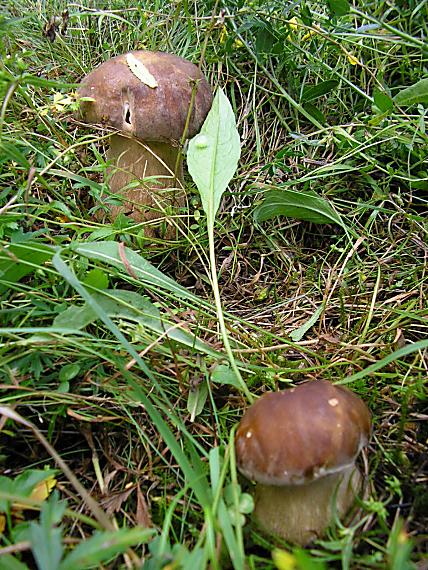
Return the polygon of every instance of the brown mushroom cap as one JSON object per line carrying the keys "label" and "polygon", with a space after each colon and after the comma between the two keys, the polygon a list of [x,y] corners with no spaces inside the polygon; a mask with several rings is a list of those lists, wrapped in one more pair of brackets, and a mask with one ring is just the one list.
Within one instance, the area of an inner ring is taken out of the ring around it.
{"label": "brown mushroom cap", "polygon": [[78,92],[78,97],[89,97],[95,101],[80,101],[80,118],[85,122],[109,126],[141,140],[163,142],[180,140],[184,131],[193,87],[196,83],[197,89],[187,133],[188,138],[194,136],[199,130],[211,106],[212,98],[211,89],[198,67],[183,58],[162,52],[134,51],[130,55],[138,60],[155,80],[157,86],[151,87],[132,72],[127,59],[128,54],[121,55],[106,61],[84,78]]}
{"label": "brown mushroom cap", "polygon": [[237,430],[235,443],[238,468],[248,479],[267,485],[305,484],[327,475],[338,472],[352,465],[360,450],[368,441],[371,425],[370,413],[364,402],[356,395],[344,387],[336,386],[325,380],[320,380],[299,385],[295,388],[277,392],[267,393],[248,409],[241,421]]}

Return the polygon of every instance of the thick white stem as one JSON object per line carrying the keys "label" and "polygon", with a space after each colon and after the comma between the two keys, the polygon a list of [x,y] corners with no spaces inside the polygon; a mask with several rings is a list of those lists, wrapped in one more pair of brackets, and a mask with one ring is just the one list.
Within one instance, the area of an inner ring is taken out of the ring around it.
{"label": "thick white stem", "polygon": [[[124,137],[120,135],[112,135],[107,157],[111,165],[108,170],[108,180],[110,191],[121,196],[122,205],[112,206],[110,210],[110,219],[115,219],[119,213],[124,213],[138,222],[165,219],[165,213],[171,213],[171,206],[182,206],[184,202],[184,193],[182,189],[182,163],[178,160],[179,149],[165,143],[148,143],[144,145],[133,139]],[[179,165],[179,171],[175,174],[177,161]],[[150,227],[148,235],[154,232],[154,228]]]}
{"label": "thick white stem", "polygon": [[271,486],[257,484],[255,496],[255,505],[254,518],[262,530],[282,538],[287,541],[304,546],[316,539],[322,537],[333,521],[333,515],[335,510],[339,519],[343,518],[350,510],[361,487],[361,475],[357,469],[353,467],[339,474],[329,475],[307,485]]}

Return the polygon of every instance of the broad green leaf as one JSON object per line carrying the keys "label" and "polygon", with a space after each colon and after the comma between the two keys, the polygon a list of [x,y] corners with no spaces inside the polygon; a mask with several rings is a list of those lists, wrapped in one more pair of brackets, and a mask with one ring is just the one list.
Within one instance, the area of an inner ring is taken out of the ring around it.
{"label": "broad green leaf", "polygon": [[[8,511],[10,504],[7,497],[14,496],[14,481],[8,477],[0,475],[0,514]],[[25,494],[25,496],[22,492],[19,496],[25,498],[27,498],[29,494]]]}
{"label": "broad green leaf", "polygon": [[62,367],[59,373],[59,381],[62,382],[67,382],[77,376],[80,371],[80,365],[76,363],[72,363]]}
{"label": "broad green leaf", "polygon": [[321,124],[325,124],[326,122],[326,118],[324,114],[313,104],[309,102],[307,102],[303,104],[304,109]]}
{"label": "broad green leaf", "polygon": [[223,460],[222,456],[220,454],[220,447],[214,447],[210,450],[209,455],[210,479],[213,496],[217,494],[219,490],[219,486],[221,482],[220,476],[220,472]]}
{"label": "broad green leaf", "polygon": [[102,289],[108,289],[108,277],[105,272],[98,268],[94,268],[88,272],[83,281],[84,285],[89,285],[95,288]]}
{"label": "broad green leaf", "polygon": [[256,33],[255,42],[255,50],[258,55],[262,55],[271,53],[276,41],[276,37],[269,25],[265,23],[261,24],[261,22]]}
{"label": "broad green leaf", "polygon": [[[0,248],[0,282],[11,282],[15,283],[21,280],[22,278],[43,266],[44,262],[51,258],[54,252],[49,246],[35,242],[26,242],[24,243],[16,243],[9,246]],[[0,283],[0,293],[8,288],[6,283]]]}
{"label": "broad green leaf", "polygon": [[383,113],[390,111],[394,105],[392,98],[385,92],[381,91],[375,87],[373,95],[375,106]]}
{"label": "broad green leaf", "polygon": [[218,89],[211,108],[199,134],[190,141],[187,155],[188,169],[200,193],[203,207],[208,219],[208,224],[213,223],[221,198],[236,170],[240,154],[240,139],[236,126],[235,117],[231,105],[222,90]]}
{"label": "broad green leaf", "polygon": [[338,86],[339,82],[333,79],[320,82],[315,85],[311,86],[307,86],[303,91],[302,98],[302,102],[308,102],[318,98],[321,96],[325,95],[333,90]]}
{"label": "broad green leaf", "polygon": [[62,536],[62,528],[59,526],[67,504],[59,499],[56,491],[43,505],[40,516],[40,522],[32,522],[30,528],[30,539],[32,552],[37,564],[38,570],[58,570],[63,555]]}
{"label": "broad green leaf", "polygon": [[129,248],[125,247],[116,242],[110,241],[98,242],[80,243],[71,247],[72,251],[94,260],[100,261],[117,268],[140,280],[144,283],[159,287],[163,290],[171,292],[182,298],[195,299],[199,299],[173,280],[154,267],[151,263]]}
{"label": "broad green leaf", "polygon": [[196,416],[200,414],[204,408],[208,395],[208,391],[207,386],[205,380],[196,387],[189,390],[187,404],[187,409],[190,414],[190,421],[193,422]]}
{"label": "broad green leaf", "polygon": [[73,215],[70,209],[65,203],[58,200],[52,200],[49,204],[49,211],[61,212],[63,214],[67,217],[71,219]]}
{"label": "broad green leaf", "polygon": [[107,238],[114,238],[116,232],[113,226],[109,226],[105,227],[99,228],[90,233],[87,238],[87,241],[92,241],[103,240]]}
{"label": "broad green leaf", "polygon": [[309,191],[303,192],[288,189],[274,190],[269,191],[265,194],[263,203],[254,210],[254,220],[257,222],[262,222],[281,215],[319,224],[324,223],[334,223],[344,227],[344,224],[339,216],[332,208],[327,201],[320,197],[315,192]]}
{"label": "broad green leaf", "polygon": [[233,386],[239,389],[240,385],[233,370],[231,370],[229,366],[225,364],[217,364],[211,374],[211,381],[215,383],[222,384],[228,384]]}
{"label": "broad green leaf", "polygon": [[73,305],[69,307],[64,311],[60,313],[55,317],[52,328],[59,329],[79,330],[84,328],[93,322],[98,318],[96,314],[89,304],[85,303],[83,306],[77,306]]}
{"label": "broad green leaf", "polygon": [[331,12],[333,16],[340,17],[345,15],[349,13],[350,9],[350,5],[348,1],[349,0],[328,0],[328,5]]}
{"label": "broad green leaf", "polygon": [[31,166],[27,159],[22,152],[18,149],[17,145],[2,141],[0,144],[0,155],[2,158],[7,158],[15,162],[26,169],[30,169]]}
{"label": "broad green leaf", "polygon": [[421,103],[424,104],[428,104],[428,78],[424,78],[426,79],[422,79],[413,85],[403,89],[396,94],[394,98],[394,102],[398,105],[407,106],[413,105]]}
{"label": "broad green leaf", "polygon": [[248,493],[241,493],[239,501],[239,511],[243,514],[249,514],[253,512],[255,505],[253,496]]}
{"label": "broad green leaf", "polygon": [[10,555],[2,555],[0,561],[2,570],[29,570],[29,567],[25,564],[21,562],[14,557]]}
{"label": "broad green leaf", "polygon": [[308,320],[299,327],[290,333],[290,338],[295,342],[300,341],[308,330],[317,322],[321,314],[323,309],[323,305],[321,305]]}
{"label": "broad green leaf", "polygon": [[224,487],[223,493],[223,497],[227,506],[232,506],[230,505],[236,504],[237,509],[239,506],[240,496],[242,492],[241,486],[235,482],[231,482]]}
{"label": "broad green leaf", "polygon": [[124,552],[130,547],[148,542],[153,538],[156,533],[156,529],[151,529],[135,527],[130,529],[126,528],[122,528],[112,532],[97,532],[90,538],[81,542],[65,559],[60,565],[58,570],[83,570],[88,568],[99,567],[99,564]]}

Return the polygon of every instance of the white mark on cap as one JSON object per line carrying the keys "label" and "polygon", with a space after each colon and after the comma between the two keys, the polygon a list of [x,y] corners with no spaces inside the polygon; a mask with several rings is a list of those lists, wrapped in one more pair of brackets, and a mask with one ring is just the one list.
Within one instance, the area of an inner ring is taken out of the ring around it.
{"label": "white mark on cap", "polygon": [[338,399],[334,398],[333,398],[329,400],[328,401],[329,405],[333,407],[337,406],[339,403]]}
{"label": "white mark on cap", "polygon": [[246,434],[246,438],[251,438],[253,434],[252,434],[251,430],[248,430]]}

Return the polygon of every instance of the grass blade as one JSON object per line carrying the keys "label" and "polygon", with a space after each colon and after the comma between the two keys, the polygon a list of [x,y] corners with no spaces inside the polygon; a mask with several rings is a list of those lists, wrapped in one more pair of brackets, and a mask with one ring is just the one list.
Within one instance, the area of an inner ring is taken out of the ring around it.
{"label": "grass blade", "polygon": [[348,384],[354,382],[363,378],[391,363],[403,357],[420,350],[424,350],[428,348],[428,340],[423,340],[410,344],[409,344],[397,350],[364,369],[336,383],[342,385]]}

